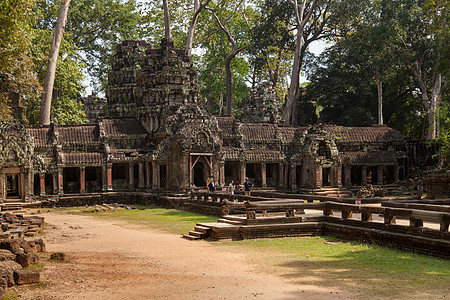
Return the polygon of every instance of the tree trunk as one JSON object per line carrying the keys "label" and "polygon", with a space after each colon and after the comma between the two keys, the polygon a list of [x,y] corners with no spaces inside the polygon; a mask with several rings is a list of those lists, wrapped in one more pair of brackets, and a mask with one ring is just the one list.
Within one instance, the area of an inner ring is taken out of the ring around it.
{"label": "tree trunk", "polygon": [[168,4],[168,0],[163,0],[164,21],[165,23],[165,37],[167,40],[171,40],[171,36],[170,17]]}
{"label": "tree trunk", "polygon": [[191,20],[190,26],[188,30],[188,34],[187,38],[186,49],[187,55],[190,56],[192,51],[194,35],[194,33],[198,16],[203,8],[204,8],[208,5],[211,0],[206,0],[206,2],[204,3],[200,3],[199,0],[194,0],[194,12],[193,16]]}
{"label": "tree trunk", "polygon": [[378,69],[377,67],[376,76],[377,91],[378,103],[378,123],[379,125],[383,125],[383,112],[382,108],[383,104],[382,85],[381,76]]}
{"label": "tree trunk", "polygon": [[239,48],[237,49],[233,49],[227,56],[225,60],[226,82],[226,115],[231,117],[232,111],[233,97],[232,78],[231,62],[234,57],[242,50],[245,48]]}
{"label": "tree trunk", "polygon": [[304,16],[305,9],[307,0],[303,0],[299,8],[297,0],[291,0],[290,3],[294,6],[296,21],[297,32],[296,39],[296,47],[294,55],[294,59],[291,76],[291,80],[286,101],[285,108],[283,114],[284,124],[291,124],[294,110],[295,102],[298,96],[301,62],[302,58],[302,54],[303,34],[306,23],[310,17],[316,6],[317,0],[314,0],[311,6],[310,10],[306,16]]}
{"label": "tree trunk", "polygon": [[45,78],[44,83],[44,93],[42,97],[40,112],[40,116],[39,120],[41,125],[49,125],[50,121],[51,103],[55,77],[56,71],[57,62],[59,54],[60,45],[63,37],[64,29],[67,19],[68,10],[70,2],[70,0],[62,0],[58,17],[53,36]]}

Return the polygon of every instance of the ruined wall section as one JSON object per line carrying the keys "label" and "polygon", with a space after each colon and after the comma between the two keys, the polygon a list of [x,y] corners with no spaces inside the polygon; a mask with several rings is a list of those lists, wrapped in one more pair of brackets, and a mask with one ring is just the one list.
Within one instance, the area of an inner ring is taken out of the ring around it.
{"label": "ruined wall section", "polygon": [[244,108],[244,122],[263,123],[270,123],[275,124],[281,122],[281,107],[280,100],[276,93],[276,91],[273,86],[272,82],[268,81],[270,82],[265,82],[253,89],[252,88],[251,96],[246,100],[246,104]]}
{"label": "ruined wall section", "polygon": [[161,130],[163,121],[176,110],[176,107],[182,104],[196,104],[199,91],[197,85],[197,73],[194,69],[191,58],[187,56],[184,50],[175,49],[172,41],[163,39],[159,49],[153,49],[150,44],[140,41],[126,41],[117,46],[117,54],[113,57],[112,68],[109,74],[109,82],[107,90],[108,106],[108,112],[110,116],[126,117],[136,117],[150,133]]}

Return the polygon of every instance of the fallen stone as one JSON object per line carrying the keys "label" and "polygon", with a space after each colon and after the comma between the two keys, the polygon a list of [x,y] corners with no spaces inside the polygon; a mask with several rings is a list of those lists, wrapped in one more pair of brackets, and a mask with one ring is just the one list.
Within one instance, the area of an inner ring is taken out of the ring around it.
{"label": "fallen stone", "polygon": [[17,270],[22,270],[22,269],[21,265],[14,261],[1,261],[0,264],[0,278],[5,278],[7,281],[8,286],[10,286],[14,285],[15,281],[14,280],[14,272]]}
{"label": "fallen stone", "polygon": [[53,253],[50,255],[50,259],[58,261],[64,261],[65,259],[65,253],[59,252],[55,252],[57,253]]}
{"label": "fallen stone", "polygon": [[24,268],[28,267],[29,265],[34,263],[38,263],[39,259],[37,255],[33,253],[17,253],[15,257],[15,261],[19,264]]}
{"label": "fallen stone", "polygon": [[36,248],[38,252],[42,252],[46,250],[46,247],[44,241],[41,239],[35,239],[34,242],[36,244]]}
{"label": "fallen stone", "polygon": [[10,251],[5,249],[0,249],[0,261],[13,260],[15,259],[15,255]]}
{"label": "fallen stone", "polygon": [[40,281],[40,275],[38,271],[32,270],[18,270],[14,272],[14,278],[15,282],[17,285],[30,284],[38,284]]}
{"label": "fallen stone", "polygon": [[29,243],[27,241],[23,240],[22,242],[21,240],[20,246],[24,251],[26,253],[36,253],[36,252],[35,248],[31,247]]}
{"label": "fallen stone", "polygon": [[20,245],[19,240],[15,239],[12,239],[8,240],[0,240],[0,249],[5,249],[10,251],[15,254],[20,252]]}
{"label": "fallen stone", "polygon": [[3,299],[5,296],[7,292],[8,284],[6,279],[4,278],[0,278],[0,299]]}

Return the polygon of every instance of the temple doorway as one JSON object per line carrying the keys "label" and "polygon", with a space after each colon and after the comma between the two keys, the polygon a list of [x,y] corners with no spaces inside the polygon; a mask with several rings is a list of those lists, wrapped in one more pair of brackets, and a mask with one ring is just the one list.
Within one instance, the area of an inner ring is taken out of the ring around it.
{"label": "temple doorway", "polygon": [[205,168],[205,166],[202,162],[198,162],[194,167],[194,185],[197,187],[206,187],[206,180],[208,176],[207,168]]}
{"label": "temple doorway", "polygon": [[[211,176],[214,177],[213,172],[212,158],[213,158],[212,154],[208,153],[191,153],[189,158],[190,164],[189,173],[190,186],[201,187],[206,187],[207,183],[207,179]],[[219,185],[219,178],[214,178],[216,185]]]}
{"label": "temple doorway", "polygon": [[6,186],[7,198],[20,198],[20,177],[19,175],[21,174],[6,174]]}

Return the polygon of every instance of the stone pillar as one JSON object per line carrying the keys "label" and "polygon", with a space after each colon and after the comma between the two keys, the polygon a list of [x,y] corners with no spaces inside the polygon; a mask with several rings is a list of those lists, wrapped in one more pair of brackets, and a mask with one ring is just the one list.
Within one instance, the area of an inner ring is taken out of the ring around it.
{"label": "stone pillar", "polygon": [[45,194],[45,173],[41,173],[39,174],[40,180],[40,196],[45,196],[46,192]]}
{"label": "stone pillar", "polygon": [[146,188],[150,188],[151,184],[150,177],[150,162],[147,162],[146,160],[145,165],[145,186]]}
{"label": "stone pillar", "polygon": [[349,165],[345,165],[344,168],[344,182],[345,186],[351,186],[351,166]]}
{"label": "stone pillar", "polygon": [[57,173],[52,173],[53,189],[53,194],[58,194],[58,173],[56,172]]}
{"label": "stone pillar", "polygon": [[261,175],[260,173],[261,177],[261,186],[263,187],[267,187],[267,176],[266,172],[267,166],[266,168],[266,163],[261,163]]}
{"label": "stone pillar", "polygon": [[365,186],[366,184],[367,186],[367,167],[365,164],[363,167],[362,165],[361,180],[361,185]]}
{"label": "stone pillar", "polygon": [[285,186],[284,181],[284,167],[283,163],[280,163],[279,166],[279,185],[280,187],[284,187]]}
{"label": "stone pillar", "polygon": [[60,194],[64,194],[63,185],[63,168],[59,167],[58,170],[58,193]]}
{"label": "stone pillar", "polygon": [[166,172],[166,179],[165,188],[168,189],[169,187],[171,176],[169,165],[169,162],[167,162],[166,166],[165,164]]}
{"label": "stone pillar", "polygon": [[287,188],[288,187],[289,177],[289,165],[285,164],[284,167],[284,171],[283,176],[284,184]]}
{"label": "stone pillar", "polygon": [[105,175],[106,181],[106,187],[107,191],[111,191],[113,190],[112,173],[112,163],[110,162],[108,162],[106,166],[106,177]]}
{"label": "stone pillar", "polygon": [[227,183],[225,179],[225,161],[220,161],[219,164],[219,185],[227,186]]}
{"label": "stone pillar", "polygon": [[134,189],[134,165],[133,163],[129,163],[129,189],[132,190]]}
{"label": "stone pillar", "polygon": [[321,162],[315,162],[315,186],[317,187],[321,187],[322,185],[322,167],[320,163]]}
{"label": "stone pillar", "polygon": [[241,185],[245,180],[246,174],[246,163],[245,161],[241,161],[240,164],[240,181]]}
{"label": "stone pillar", "polygon": [[381,165],[377,167],[377,184],[379,185],[383,185],[383,168],[385,168]]}
{"label": "stone pillar", "polygon": [[398,183],[399,179],[399,167],[397,163],[396,163],[394,167],[394,179],[395,183]]}
{"label": "stone pillar", "polygon": [[291,173],[290,171],[291,188],[294,189],[298,188],[297,187],[296,175],[296,171],[297,165],[295,164],[291,164],[290,169]]}
{"label": "stone pillar", "polygon": [[159,176],[159,170],[158,163],[155,161],[153,161],[152,164],[153,176],[152,181],[152,189],[158,189],[160,188],[159,183],[160,183]]}
{"label": "stone pillar", "polygon": [[83,166],[84,167],[80,167],[80,193],[84,193],[86,191],[85,180],[85,167]]}
{"label": "stone pillar", "polygon": [[5,180],[5,175],[4,173],[0,173],[0,199],[6,199],[5,190],[5,185],[6,187]]}
{"label": "stone pillar", "polygon": [[139,162],[139,180],[138,187],[141,189],[145,187],[144,169],[144,162]]}
{"label": "stone pillar", "polygon": [[307,168],[305,161],[303,161],[301,169],[302,174],[301,177],[301,186],[306,186],[308,181],[308,177]]}
{"label": "stone pillar", "polygon": [[340,188],[341,187],[343,186],[342,181],[342,166],[340,162],[338,165],[337,163],[336,170],[336,174],[337,172],[336,177],[336,186]]}

